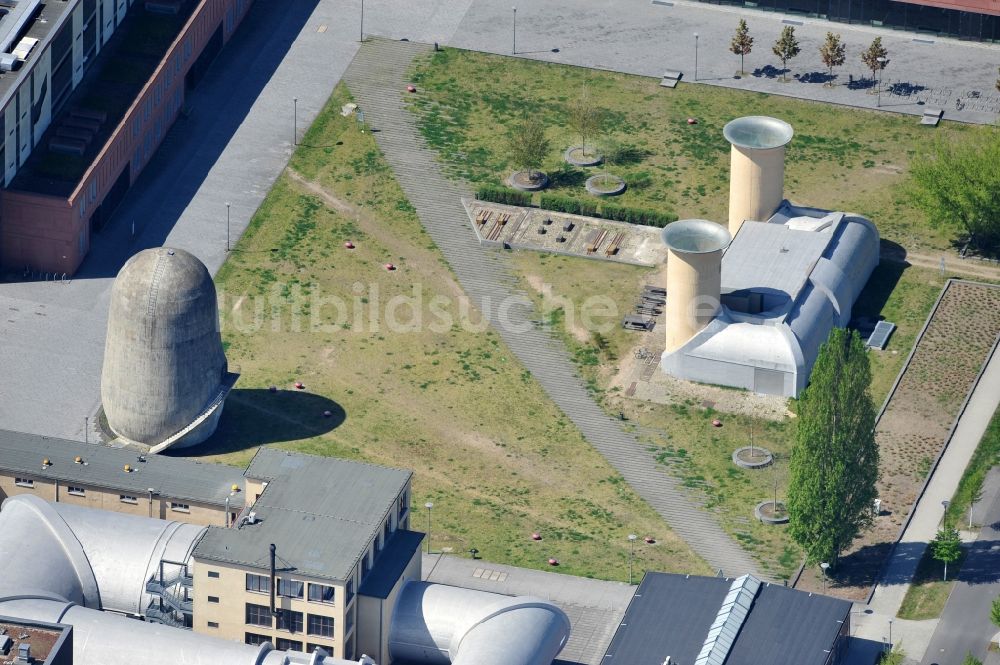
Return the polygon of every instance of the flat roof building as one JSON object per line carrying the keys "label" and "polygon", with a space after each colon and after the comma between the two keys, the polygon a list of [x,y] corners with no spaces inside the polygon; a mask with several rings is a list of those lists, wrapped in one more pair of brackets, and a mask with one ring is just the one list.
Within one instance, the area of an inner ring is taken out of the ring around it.
{"label": "flat roof building", "polygon": [[727,665],[832,665],[839,663],[846,650],[846,638],[849,634],[851,602],[761,582],[749,575],[737,579],[680,575],[650,572],[645,575],[634,596],[602,662],[606,665],[707,665],[723,662]]}

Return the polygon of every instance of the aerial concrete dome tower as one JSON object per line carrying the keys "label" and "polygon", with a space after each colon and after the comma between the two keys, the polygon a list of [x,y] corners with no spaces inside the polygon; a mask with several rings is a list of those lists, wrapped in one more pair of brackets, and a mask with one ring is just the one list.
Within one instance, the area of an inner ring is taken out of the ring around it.
{"label": "aerial concrete dome tower", "polygon": [[200,443],[213,433],[217,425],[224,401],[237,376],[229,373],[219,331],[216,290],[208,270],[196,257],[180,249],[156,248],[139,252],[123,266],[113,285],[102,377],[101,395],[107,422],[115,434],[125,439],[150,446],[153,453],[171,446],[182,447]]}

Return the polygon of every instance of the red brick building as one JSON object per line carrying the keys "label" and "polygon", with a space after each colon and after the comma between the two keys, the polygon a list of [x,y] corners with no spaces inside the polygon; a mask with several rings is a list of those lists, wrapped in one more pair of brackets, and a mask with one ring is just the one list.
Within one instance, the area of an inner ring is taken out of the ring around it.
{"label": "red brick building", "polygon": [[[28,270],[73,275],[89,251],[92,232],[101,227],[145,166],[184,106],[185,96],[241,22],[253,0],[71,0],[67,3],[45,3],[24,32],[31,48],[12,82],[0,86],[3,126],[4,189],[0,191],[0,271]],[[0,41],[8,17],[0,18]]]}

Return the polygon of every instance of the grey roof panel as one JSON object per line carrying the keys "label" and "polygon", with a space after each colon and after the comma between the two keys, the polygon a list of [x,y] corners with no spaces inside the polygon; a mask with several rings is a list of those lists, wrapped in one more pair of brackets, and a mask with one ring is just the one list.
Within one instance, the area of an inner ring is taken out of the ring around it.
{"label": "grey roof panel", "polygon": [[268,544],[278,544],[279,566],[305,575],[344,582],[350,577],[360,558],[379,531],[387,514],[396,507],[396,500],[411,478],[412,472],[388,467],[340,459],[297,454],[274,448],[261,447],[244,473],[247,477],[269,481],[264,491],[252,507],[259,523],[242,525],[236,529],[211,528],[195,548],[194,557],[262,568],[268,567]]}
{"label": "grey roof panel", "polygon": [[[148,488],[153,488],[163,497],[188,500],[223,507],[234,483],[243,488],[243,474],[239,469],[215,463],[204,463],[189,459],[146,454],[146,462],[139,462],[137,453],[132,450],[10,431],[0,430],[0,469],[10,473],[21,473],[33,479],[57,480],[64,483],[74,482],[133,494],[139,497],[146,495]],[[81,456],[86,464],[73,463],[76,456]],[[53,463],[46,467],[41,466],[45,457]],[[126,473],[123,469],[128,463],[134,471]],[[241,504],[244,500],[240,494],[233,504]]]}
{"label": "grey roof panel", "polygon": [[[694,663],[730,589],[731,579],[655,573],[646,573],[602,661],[606,665],[661,665],[668,655],[677,663]],[[766,583],[760,589],[725,661],[725,665],[823,665],[850,611],[850,602]]]}
{"label": "grey roof panel", "polygon": [[382,599],[386,599],[389,595],[423,541],[425,534],[407,530],[397,530],[390,539],[389,543],[380,556],[376,565],[360,587],[359,594]]}

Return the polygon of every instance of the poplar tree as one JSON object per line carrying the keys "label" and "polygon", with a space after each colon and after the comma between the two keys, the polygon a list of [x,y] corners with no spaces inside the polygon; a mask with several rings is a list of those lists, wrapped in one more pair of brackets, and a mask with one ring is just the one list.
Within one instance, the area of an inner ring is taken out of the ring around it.
{"label": "poplar tree", "polygon": [[775,43],[772,48],[773,53],[782,61],[783,72],[782,73],[782,79],[787,82],[787,78],[784,70],[787,70],[787,61],[793,58],[799,54],[801,50],[797,39],[794,32],[794,27],[790,26],[785,26],[782,31],[781,35]]}
{"label": "poplar tree", "polygon": [[740,57],[740,75],[745,75],[744,66],[744,56],[750,54],[752,49],[754,38],[750,36],[747,24],[744,19],[740,19],[737,29],[730,45],[730,51]]}
{"label": "poplar tree", "polygon": [[839,34],[835,34],[831,32],[827,32],[825,41],[819,49],[822,61],[827,67],[831,78],[830,84],[832,87],[833,67],[844,65],[846,58],[846,45],[842,42]]}
{"label": "poplar tree", "polygon": [[821,348],[811,374],[811,382],[799,400],[796,444],[791,454],[788,499],[791,537],[803,548],[810,563],[827,562],[835,567],[839,556],[860,532],[873,524],[879,459],[879,452],[874,436],[876,411],[869,392],[871,373],[866,349],[856,331],[834,328]]}

